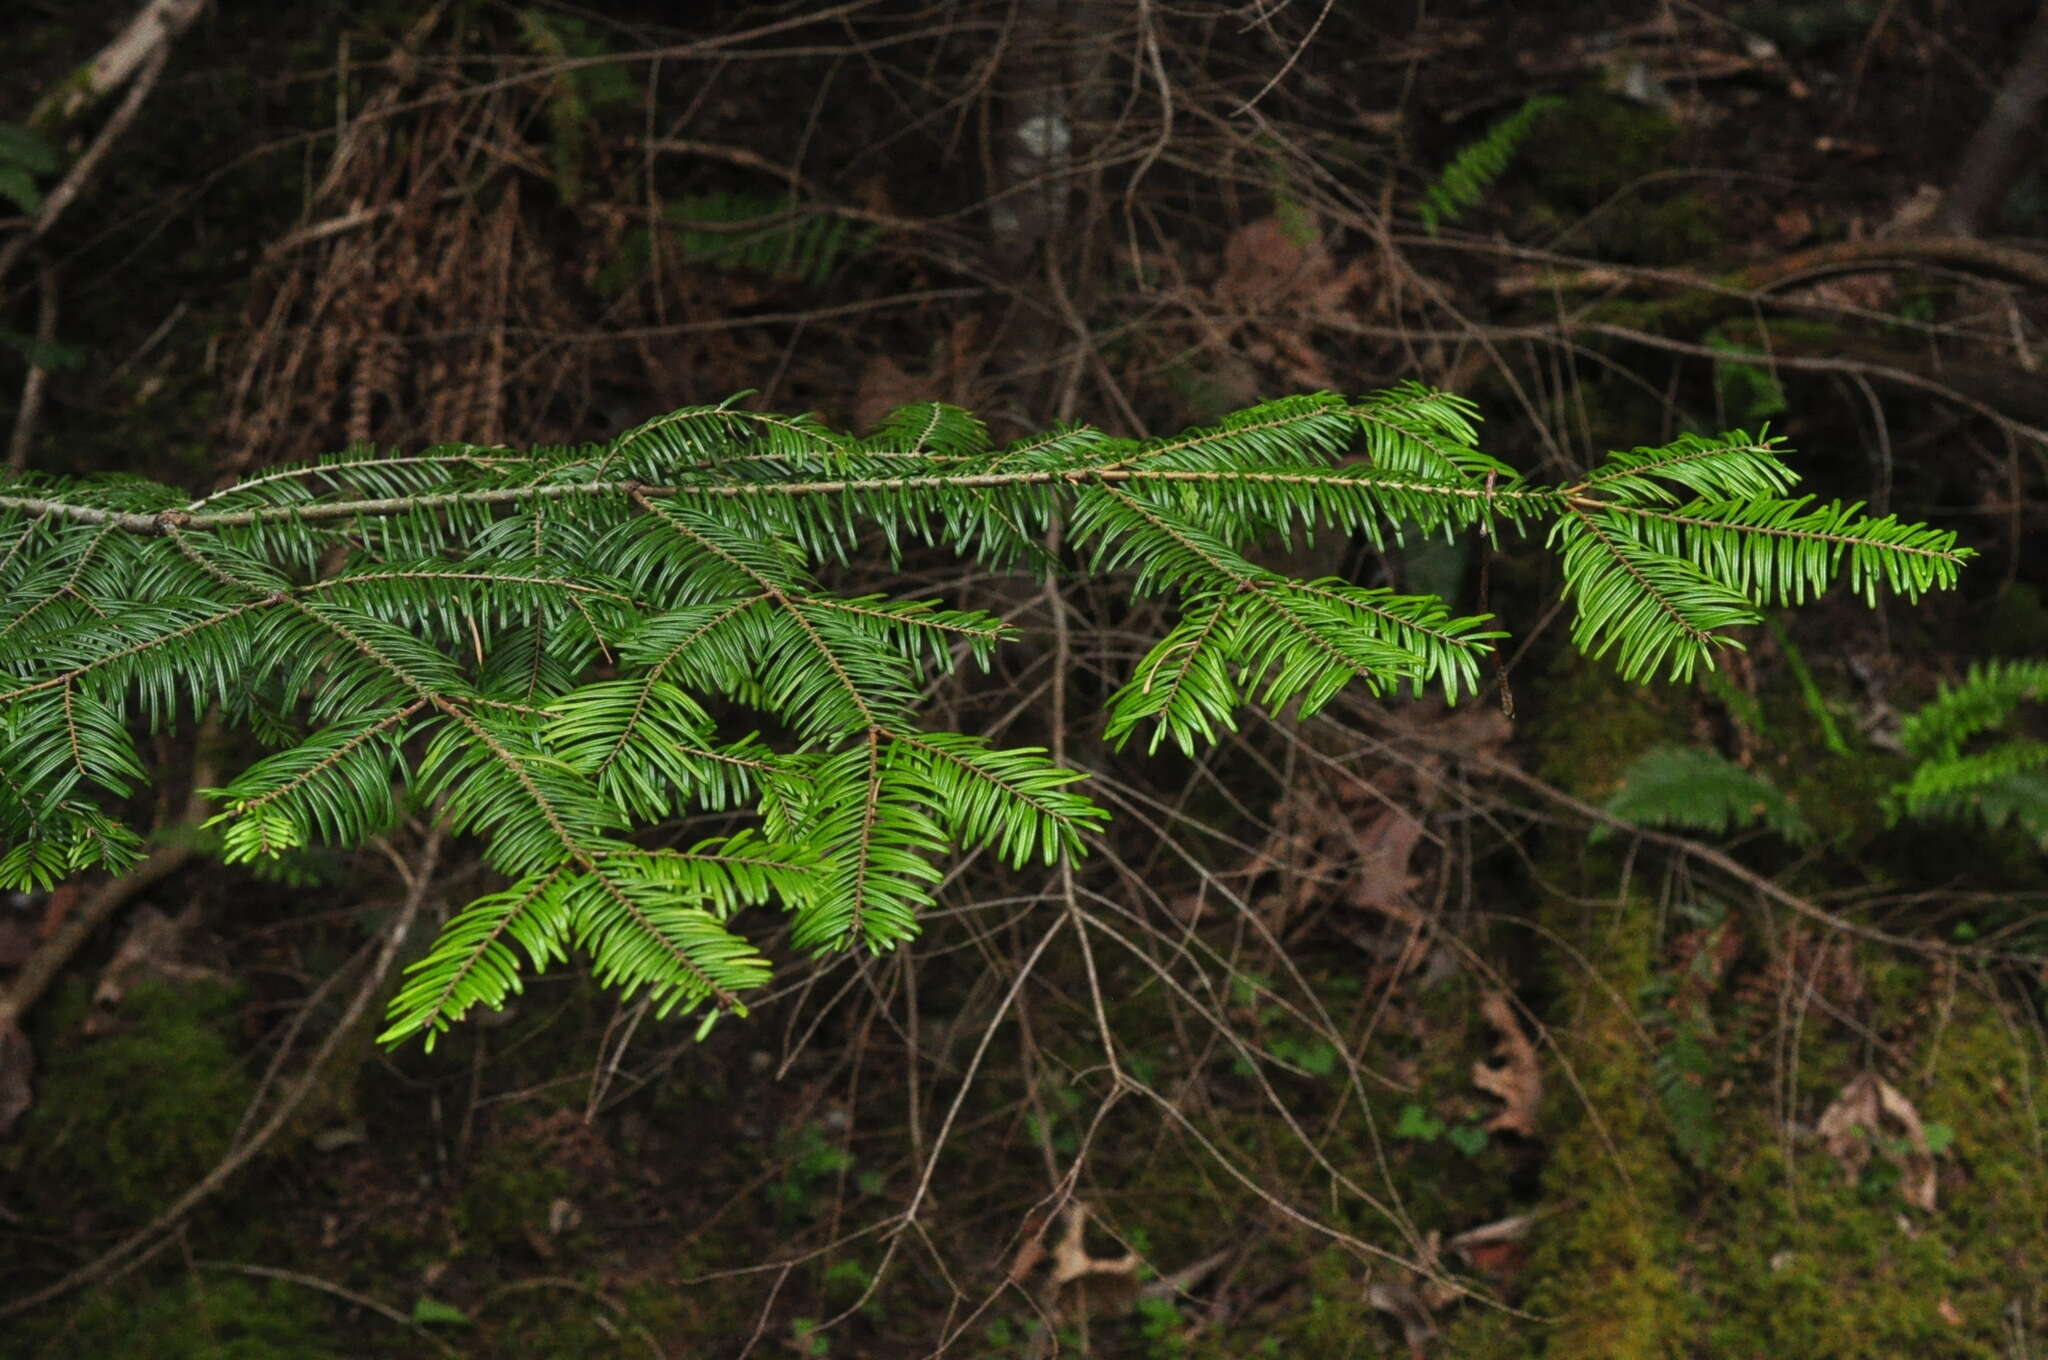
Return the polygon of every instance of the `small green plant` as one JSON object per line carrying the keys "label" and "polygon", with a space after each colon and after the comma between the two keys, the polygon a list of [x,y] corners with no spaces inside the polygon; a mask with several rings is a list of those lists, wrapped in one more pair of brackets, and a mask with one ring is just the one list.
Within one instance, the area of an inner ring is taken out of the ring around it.
{"label": "small green plant", "polygon": [[1402,1107],[1391,1135],[1398,1139],[1432,1144],[1441,1139],[1468,1157],[1478,1156],[1489,1145],[1490,1137],[1483,1125],[1469,1121],[1453,1124],[1433,1115],[1421,1104],[1409,1103]]}
{"label": "small green plant", "polygon": [[[1621,819],[1644,826],[1677,826],[1718,835],[1759,822],[1794,844],[1810,843],[1814,834],[1792,802],[1768,781],[1716,753],[1697,748],[1659,747],[1644,753],[1631,764],[1616,792],[1607,800],[1606,811]],[[1610,836],[1613,828],[1603,825],[1593,828],[1588,838],[1596,843]]]}
{"label": "small green plant", "polygon": [[462,1310],[426,1295],[420,1295],[416,1300],[411,1313],[411,1321],[424,1326],[467,1327],[473,1325],[473,1320]]}
{"label": "small green plant", "polygon": [[831,1348],[829,1342],[820,1329],[822,1325],[818,1319],[802,1317],[791,1320],[790,1327],[790,1348],[793,1354],[804,1360],[823,1360],[830,1355]]}
{"label": "small green plant", "polygon": [[1465,210],[1478,203],[1496,180],[1506,171],[1518,148],[1525,141],[1537,120],[1563,105],[1564,99],[1553,95],[1537,95],[1526,100],[1515,111],[1492,125],[1482,136],[1459,149],[1435,180],[1424,190],[1415,208],[1427,231],[1434,236],[1440,225],[1456,222]]}
{"label": "small green plant", "polygon": [[1684,1022],[1651,1059],[1651,1077],[1660,1103],[1670,1121],[1673,1139],[1681,1155],[1695,1167],[1704,1170],[1711,1166],[1722,1137],[1713,1097],[1706,1083],[1716,1074],[1711,1055],[1694,1024]]}
{"label": "small green plant", "polygon": [[1146,1296],[1137,1301],[1138,1327],[1144,1341],[1147,1360],[1180,1360],[1188,1354],[1187,1321],[1173,1298]]}
{"label": "small green plant", "polygon": [[[1014,629],[989,612],[828,586],[825,569],[856,578],[869,550],[952,552],[988,571],[1122,575],[1136,595],[1178,597],[1178,617],[1105,703],[1106,741],[1196,749],[1235,727],[1248,704],[1309,717],[1348,687],[1472,698],[1504,633],[1490,615],[1456,615],[1442,599],[1272,570],[1253,551],[1301,532],[1356,534],[1382,547],[1402,535],[1541,531],[1560,558],[1575,645],[1632,680],[1691,677],[1771,606],[1800,603],[1842,580],[1867,600],[1951,586],[1968,555],[1948,532],[1789,494],[1796,479],[1777,443],[1736,432],[1618,453],[1564,483],[1534,483],[1480,449],[1469,403],[1413,384],[1356,400],[1328,393],[1280,399],[1171,437],[1133,441],[1070,425],[998,446],[970,413],[933,403],[904,408],[866,437],[729,403],[672,412],[598,446],[522,451],[454,444],[412,455],[367,451],[271,471],[200,497],[147,481],[24,474],[0,486],[0,886],[43,886],[86,869],[132,866],[143,842],[123,816],[150,773],[135,739],[216,712],[224,729],[264,732],[282,745],[214,788],[224,859],[249,862],[320,842],[352,846],[416,813],[478,840],[499,885],[455,912],[392,1001],[385,1041],[436,1035],[477,1005],[500,1007],[531,970],[586,952],[599,979],[670,1012],[740,1013],[772,969],[739,920],[746,907],[786,909],[795,951],[890,950],[912,938],[956,848],[984,847],[1012,867],[1079,857],[1107,815],[1048,752],[927,725],[931,682],[962,665],[986,665]],[[688,817],[714,823],[692,844],[653,834]]]}
{"label": "small green plant", "polygon": [[60,163],[56,152],[42,136],[30,129],[14,123],[0,122],[0,197],[10,201],[20,213],[33,214],[42,206],[43,196],[37,180],[55,173]]}
{"label": "small green plant", "polygon": [[1334,1074],[1338,1066],[1338,1053],[1336,1047],[1320,1037],[1303,1039],[1282,1034],[1274,1036],[1267,1044],[1267,1050],[1274,1058],[1315,1078],[1327,1078]]}
{"label": "small green plant", "polygon": [[2048,742],[2012,730],[2021,705],[2048,702],[2048,661],[2003,661],[1974,665],[1957,685],[1944,685],[1935,699],[1908,717],[1898,734],[1902,747],[1918,761],[1910,777],[1892,791],[1894,816],[1977,820],[1994,830],[2013,824],[2044,848],[2048,846]]}
{"label": "small green plant", "polygon": [[844,1147],[831,1140],[820,1124],[808,1123],[798,1127],[787,1154],[787,1169],[782,1177],[766,1188],[779,1220],[784,1222],[815,1217],[820,1211],[818,1192],[823,1184],[852,1169],[855,1159]]}

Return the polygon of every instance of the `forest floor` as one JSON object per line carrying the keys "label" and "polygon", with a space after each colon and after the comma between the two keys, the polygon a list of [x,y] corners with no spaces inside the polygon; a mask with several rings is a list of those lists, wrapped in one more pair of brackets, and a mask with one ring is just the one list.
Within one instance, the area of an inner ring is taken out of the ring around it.
{"label": "forest floor", "polygon": [[[1632,687],[1570,651],[1540,545],[1315,544],[1289,562],[1499,613],[1513,635],[1498,684],[1478,704],[1344,700],[1313,721],[1262,720],[1194,759],[1071,744],[1119,821],[1072,881],[964,866],[917,945],[887,958],[792,958],[747,1022],[661,1021],[564,967],[427,1051],[375,1043],[380,997],[354,990],[421,865],[424,837],[229,870],[177,811],[203,762],[189,733],[158,736],[161,841],[186,856],[86,940],[0,1049],[0,1355],[200,1357],[1293,1357],[2048,1356],[2048,876],[2033,808],[1900,817],[1901,721],[1976,662],[2046,658],[2048,179],[2033,155],[1962,246],[1927,231],[2034,20],[2023,2],[1443,5],[1396,20],[1369,6],[1077,6],[1034,45],[1031,4],[720,6],[686,30],[660,5],[213,6],[171,41],[143,108],[33,248],[5,253],[63,177],[11,136],[133,8],[29,2],[0,37],[17,77],[0,100],[0,184],[24,214],[0,223],[0,421],[28,469],[149,476],[199,488],[344,446],[598,441],[656,412],[732,396],[861,428],[910,400],[955,401],[1008,436],[1070,418],[1129,434],[1175,431],[1283,392],[1427,381],[1479,402],[1490,453],[1529,470],[1583,469],[1603,451],[1769,421],[1813,491],[1956,528],[1979,554],[1956,595],[1916,605],[1831,598],[1783,614],[1697,684]],[[1052,591],[877,551],[848,573],[1006,612],[1024,635],[993,673],[944,697],[958,721],[1049,744],[1052,685],[1080,715],[1117,684],[1148,621],[1115,580]],[[0,982],[26,975],[103,882],[0,903]],[[1653,801],[1658,754],[1680,748],[1751,781],[1701,825]],[[421,891],[439,911],[496,886],[472,847],[448,846]],[[1002,139],[1055,86],[1072,143],[1027,164]],[[1467,195],[1430,198],[1446,165],[1491,137],[1502,153]],[[107,123],[104,107],[47,139],[69,166]],[[1091,628],[1060,672],[1052,608]]]}

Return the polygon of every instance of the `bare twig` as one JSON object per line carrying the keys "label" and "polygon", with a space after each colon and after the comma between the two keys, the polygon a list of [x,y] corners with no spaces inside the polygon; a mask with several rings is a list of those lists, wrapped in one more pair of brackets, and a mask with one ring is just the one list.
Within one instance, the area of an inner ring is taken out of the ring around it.
{"label": "bare twig", "polygon": [[152,49],[123,100],[63,179],[50,191],[29,224],[28,229],[0,247],[0,280],[4,280],[23,252],[45,235],[82,191],[112,147],[138,115],[162,73],[168,57],[168,46],[160,44]]}
{"label": "bare twig", "polygon": [[43,127],[64,123],[120,84],[151,60],[160,60],[169,43],[189,27],[205,6],[206,0],[149,0],[114,40],[40,101],[30,116],[31,125]]}
{"label": "bare twig", "polygon": [[33,440],[49,372],[45,364],[48,348],[54,344],[57,319],[57,278],[55,269],[46,263],[40,271],[38,316],[35,337],[39,352],[28,355],[28,370],[10,441],[6,465],[9,470],[18,472],[26,466],[27,454]]}

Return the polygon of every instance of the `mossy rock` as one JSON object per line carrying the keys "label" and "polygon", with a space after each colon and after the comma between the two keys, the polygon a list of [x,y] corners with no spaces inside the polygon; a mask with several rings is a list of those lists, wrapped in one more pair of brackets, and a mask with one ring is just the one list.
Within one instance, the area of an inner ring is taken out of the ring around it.
{"label": "mossy rock", "polygon": [[1583,90],[1536,123],[1517,160],[1518,167],[1534,185],[1539,198],[1535,213],[1550,225],[1565,227],[1584,222],[1580,245],[1589,245],[1604,258],[1626,263],[1675,264],[1697,261],[1720,251],[1726,240],[1720,224],[1725,212],[1707,194],[1675,187],[1654,177],[1676,165],[1682,130],[1665,111],[1600,90]]}
{"label": "mossy rock", "polygon": [[251,1093],[250,1077],[227,1029],[242,989],[224,982],[146,980],[136,985],[120,1003],[117,1028],[102,1036],[86,1036],[80,1029],[89,1004],[88,984],[80,978],[67,984],[38,1027],[44,1075],[22,1129],[17,1165],[25,1184],[36,1188],[26,1203],[42,1213],[141,1219],[161,1209],[167,1198],[207,1174],[225,1155]]}
{"label": "mossy rock", "polygon": [[1681,130],[1670,116],[1651,106],[1597,89],[1577,91],[1535,124],[1517,159],[1547,200],[1568,211],[1581,213],[1593,210],[1636,181],[1668,167]]}

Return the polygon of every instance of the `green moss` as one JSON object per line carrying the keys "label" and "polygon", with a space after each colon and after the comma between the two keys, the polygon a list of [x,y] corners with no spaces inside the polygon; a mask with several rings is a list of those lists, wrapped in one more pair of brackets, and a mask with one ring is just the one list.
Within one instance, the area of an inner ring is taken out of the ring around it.
{"label": "green moss", "polygon": [[1602,258],[1619,262],[1677,265],[1696,263],[1716,255],[1727,242],[1720,224],[1726,211],[1704,193],[1684,192],[1661,198],[1647,195],[1645,202],[1627,204],[1596,219],[1589,227],[1593,247]]}
{"label": "green moss", "polygon": [[1596,209],[1619,191],[1669,165],[1680,130],[1673,119],[1651,106],[1593,89],[1577,92],[1535,125],[1521,153],[1521,162],[1545,195],[1570,211],[1584,212]]}
{"label": "green moss", "polygon": [[69,982],[40,1025],[44,1077],[22,1131],[18,1165],[38,1212],[143,1218],[161,1208],[167,1197],[209,1172],[226,1152],[250,1093],[250,1081],[226,1029],[241,989],[223,983],[144,981],[133,988],[119,1007],[117,1029],[98,1037],[85,1036],[80,1027],[89,1003],[88,984],[81,979]]}
{"label": "green moss", "polygon": [[572,1183],[568,1172],[547,1149],[531,1141],[512,1141],[492,1147],[472,1164],[456,1209],[456,1229],[467,1247],[491,1256],[508,1249],[523,1249],[535,1234],[545,1234],[552,1202],[569,1194]]}
{"label": "green moss", "polygon": [[335,1330],[321,1297],[291,1284],[210,1272],[157,1287],[126,1280],[79,1295],[72,1307],[58,1313],[31,1315],[27,1326],[10,1321],[10,1342],[21,1343],[20,1355],[133,1356],[146,1354],[154,1360],[339,1360],[367,1353],[358,1343],[339,1349],[328,1343]]}
{"label": "green moss", "polygon": [[1657,176],[1675,166],[1680,129],[1668,115],[1654,107],[1595,90],[1576,93],[1536,125],[1517,162],[1541,198],[1535,216],[1557,226],[1578,229],[1580,244],[1590,244],[1603,258],[1624,262],[1677,264],[1696,261],[1719,250],[1726,240],[1719,224],[1726,213],[1706,193],[1677,189]]}
{"label": "green moss", "polygon": [[1560,657],[1537,689],[1517,697],[1533,730],[1538,770],[1543,778],[1580,797],[1599,802],[1615,790],[1629,765],[1643,752],[1661,743],[1684,743],[1688,733],[1683,689],[1666,684],[1638,686],[1622,681],[1611,666],[1568,653]]}
{"label": "green moss", "polygon": [[[1926,1123],[1953,1129],[1952,1150],[1939,1157],[1938,1207],[1931,1215],[1903,1203],[1892,1167],[1878,1157],[1853,1181],[1805,1135],[1789,1164],[1776,1131],[1761,1113],[1744,1120],[1731,1143],[1732,1154],[1693,1233],[1687,1274],[1706,1353],[1722,1356],[1824,1355],[1852,1360],[1899,1356],[2003,1356],[2003,1318],[2015,1303],[2031,1318],[2048,1298],[2036,1265],[2048,1250],[2048,1195],[2033,1118],[2014,1096],[2014,1076],[2027,1066],[2013,1046],[2022,1040],[1987,998],[1963,994],[1926,1055],[1935,1075],[1924,1084],[1893,1074]],[[1830,1040],[1802,1054],[1802,1067],[1816,1074],[1800,1101],[1809,1120],[1861,1066],[1861,1054]],[[1907,979],[1905,971],[1879,969],[1888,993]]]}
{"label": "green moss", "polygon": [[1560,960],[1554,979],[1560,996],[1553,1023],[1561,1062],[1570,1066],[1574,1083],[1554,1082],[1554,1102],[1563,1125],[1553,1141],[1543,1180],[1546,1200],[1573,1208],[1539,1237],[1530,1261],[1529,1310],[1554,1320],[1544,1354],[1552,1360],[1626,1360],[1674,1353],[1682,1331],[1682,1296],[1674,1263],[1680,1238],[1680,1172],[1674,1160],[1664,1117],[1654,1095],[1650,1059],[1634,1017],[1617,1000],[1637,996],[1651,979],[1655,915],[1650,905],[1629,898],[1589,929],[1580,924],[1578,907],[1560,901],[1544,912],[1552,929],[1580,942],[1584,966]]}

